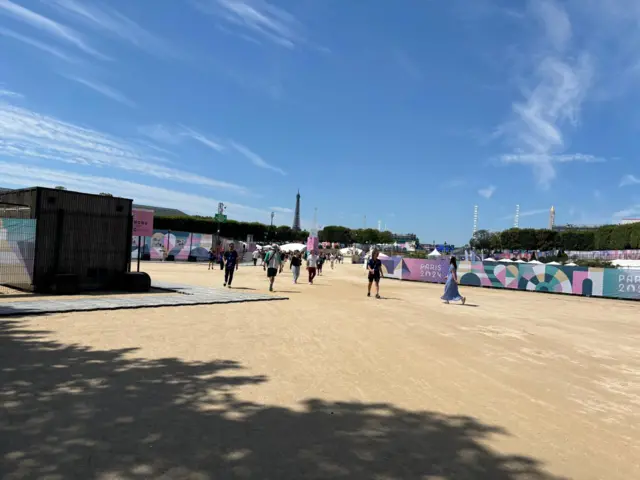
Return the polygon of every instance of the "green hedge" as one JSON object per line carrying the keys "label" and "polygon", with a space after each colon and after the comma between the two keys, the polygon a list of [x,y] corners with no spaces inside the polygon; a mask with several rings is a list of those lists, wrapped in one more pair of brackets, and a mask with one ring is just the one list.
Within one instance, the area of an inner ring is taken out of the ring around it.
{"label": "green hedge", "polygon": [[[220,231],[220,235],[227,238],[242,240],[246,239],[247,235],[253,235],[254,241],[258,242],[267,241],[282,241],[286,242],[305,241],[309,234],[307,231],[294,232],[291,227],[285,226],[276,226],[272,227],[258,222],[241,222],[232,220],[228,220],[219,224]],[[211,217],[187,216],[178,216],[174,217],[156,216],[154,219],[154,229],[167,230],[206,234],[216,234],[218,231],[218,223]]]}
{"label": "green hedge", "polygon": [[510,229],[494,234],[491,244],[494,249],[521,250],[537,250],[546,251],[555,249],[579,251],[610,250],[640,249],[640,222],[626,225],[606,225],[594,230],[566,230],[562,232],[557,232],[545,229]]}
{"label": "green hedge", "polygon": [[[294,232],[289,226],[276,226],[272,227],[258,222],[243,222],[228,220],[220,225],[220,235],[227,238],[246,239],[247,235],[253,235],[254,241],[258,242],[269,241],[296,242],[305,242],[309,235],[308,231]],[[359,243],[375,244],[380,243],[393,243],[393,237],[392,232],[380,232],[374,229],[351,229],[340,226],[328,226],[319,232],[319,241],[344,244]],[[154,229],[207,234],[216,234],[218,230],[218,223],[211,217],[189,216],[155,216],[154,221]]]}

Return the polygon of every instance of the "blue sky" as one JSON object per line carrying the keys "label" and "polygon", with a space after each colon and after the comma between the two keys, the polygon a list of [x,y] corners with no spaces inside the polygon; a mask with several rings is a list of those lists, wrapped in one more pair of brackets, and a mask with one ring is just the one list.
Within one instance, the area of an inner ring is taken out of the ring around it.
{"label": "blue sky", "polygon": [[140,203],[175,207],[191,213],[213,214],[219,200],[227,204],[230,218],[268,222],[273,209],[277,223],[291,224],[296,190],[301,190],[303,225],[309,227],[317,206],[319,223],[362,227],[366,215],[368,227],[381,223],[396,232],[415,232],[424,241],[466,243],[472,230],[474,204],[479,206],[479,227],[496,230],[512,227],[516,203],[521,209],[520,226],[544,227],[550,206],[555,204],[558,223],[611,223],[623,217],[640,217],[640,161],[637,156],[640,112],[636,107],[640,96],[640,4],[635,0],[496,1],[374,0],[178,0],[172,1],[0,0],[0,186],[64,185],[71,189],[127,196]]}

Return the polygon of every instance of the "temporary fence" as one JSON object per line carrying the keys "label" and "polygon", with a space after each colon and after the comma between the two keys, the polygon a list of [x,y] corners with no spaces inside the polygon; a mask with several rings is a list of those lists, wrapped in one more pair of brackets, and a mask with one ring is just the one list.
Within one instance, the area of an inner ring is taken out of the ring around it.
{"label": "temporary fence", "polygon": [[[543,264],[529,264],[519,263],[505,264],[497,262],[469,262],[463,261],[458,264],[457,274],[461,285],[568,294],[590,296],[640,300],[640,270],[570,266],[555,266]],[[438,260],[412,259],[397,256],[383,259],[382,264],[387,277],[405,280],[435,283],[444,283],[447,277],[450,261],[442,259]]]}
{"label": "temporary fence", "polygon": [[0,217],[0,286],[6,286],[21,289],[31,289],[33,281],[33,274],[35,250],[36,226],[36,220],[27,218],[12,218]]}
{"label": "temporary fence", "polygon": [[220,242],[222,247],[226,249],[230,243],[234,243],[240,253],[245,252],[253,252],[256,244],[240,242],[241,241],[220,237],[216,235],[186,232],[180,232],[154,229],[152,237],[141,237],[140,246],[138,242],[140,237],[132,237],[131,254],[132,259],[136,259],[138,255],[138,249],[141,248],[141,259],[146,260],[161,260],[188,261],[191,257],[192,261],[207,261],[209,257],[209,250]]}

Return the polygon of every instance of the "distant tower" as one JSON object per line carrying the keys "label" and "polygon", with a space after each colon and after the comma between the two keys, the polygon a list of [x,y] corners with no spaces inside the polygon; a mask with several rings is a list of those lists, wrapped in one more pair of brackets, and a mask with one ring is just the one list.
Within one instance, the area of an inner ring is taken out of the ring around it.
{"label": "distant tower", "polygon": [[552,231],[555,225],[555,209],[553,205],[550,210],[549,217],[549,225],[548,229]]}
{"label": "distant tower", "polygon": [[382,231],[382,221],[380,220],[378,220],[378,230],[381,231]]}
{"label": "distant tower", "polygon": [[300,197],[299,189],[298,192],[296,196],[296,204],[293,223],[292,230],[295,231],[299,231],[301,230],[300,221],[300,201],[301,195]]}
{"label": "distant tower", "polygon": [[478,226],[478,207],[476,204],[474,207],[473,226],[473,237],[476,234]]}
{"label": "distant tower", "polygon": [[514,221],[514,228],[519,228],[519,221],[520,209],[520,205],[516,205],[516,211]]}

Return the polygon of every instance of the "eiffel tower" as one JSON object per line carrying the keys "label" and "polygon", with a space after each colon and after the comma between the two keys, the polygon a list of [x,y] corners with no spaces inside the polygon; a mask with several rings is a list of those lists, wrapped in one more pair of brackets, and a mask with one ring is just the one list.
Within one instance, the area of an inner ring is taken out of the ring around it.
{"label": "eiffel tower", "polygon": [[295,231],[299,231],[301,230],[300,223],[300,194],[298,189],[298,192],[296,196],[296,204],[293,223],[292,230]]}

